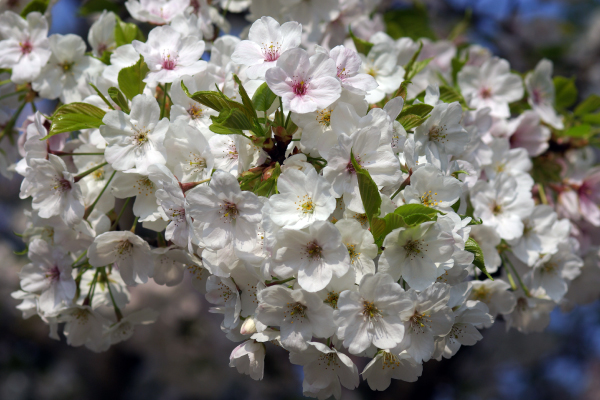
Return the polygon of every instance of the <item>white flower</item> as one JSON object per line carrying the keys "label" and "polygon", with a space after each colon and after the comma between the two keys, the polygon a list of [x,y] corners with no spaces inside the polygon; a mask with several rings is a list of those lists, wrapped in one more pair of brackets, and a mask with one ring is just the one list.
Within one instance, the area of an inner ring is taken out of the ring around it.
{"label": "white flower", "polygon": [[462,153],[469,141],[469,136],[467,132],[460,124],[462,116],[462,108],[458,102],[449,104],[445,103],[438,103],[433,109],[428,119],[421,125],[415,129],[415,135],[414,139],[420,155],[426,155],[429,162],[434,163],[437,159],[441,159],[441,168],[445,169],[448,155],[458,155]]}
{"label": "white flower", "polygon": [[282,97],[284,107],[296,113],[306,113],[327,107],[340,97],[341,91],[341,86],[336,76],[337,72],[335,62],[323,53],[316,54],[309,58],[308,53],[301,49],[290,49],[280,56],[275,67],[268,70],[265,76],[270,89],[277,95]]}
{"label": "white flower", "polygon": [[525,279],[531,282],[531,289],[543,288],[545,293],[553,300],[558,303],[564,296],[567,292],[569,283],[580,275],[583,262],[581,258],[574,254],[573,246],[570,245],[568,239],[558,245],[556,253],[540,255],[537,261],[533,265],[533,269],[525,275]]}
{"label": "white flower", "polygon": [[88,41],[93,51],[94,56],[101,58],[104,52],[113,52],[116,48],[115,34],[116,16],[113,12],[107,12],[105,9],[100,16],[90,28],[88,35]]}
{"label": "white flower", "polygon": [[[183,120],[187,123],[201,132],[208,140],[214,133],[208,129],[212,122],[210,117],[219,115],[216,111],[201,104],[192,99],[185,94],[181,86],[182,80],[190,93],[194,93],[198,91],[206,91],[213,90],[216,82],[214,78],[206,69],[192,76],[185,76],[180,80],[175,81],[170,90],[170,97],[173,102],[170,112],[170,117],[171,121]],[[182,134],[179,134],[178,130],[173,132],[175,137],[186,137]]]}
{"label": "white flower", "polygon": [[251,143],[250,140],[240,135],[219,135],[212,136],[209,140],[209,146],[214,158],[214,168],[228,172],[235,175],[238,175],[247,170],[250,165],[260,165],[266,158],[266,153]]}
{"label": "white flower", "polygon": [[412,305],[406,308],[400,312],[400,317],[404,323],[405,331],[404,338],[400,346],[401,349],[406,349],[409,354],[414,358],[416,362],[428,361],[434,353],[434,336],[444,336],[450,332],[454,322],[454,317],[451,309],[447,306],[450,295],[450,286],[442,283],[435,283],[418,294],[413,288],[407,292]]}
{"label": "white flower", "polygon": [[132,66],[137,63],[140,58],[139,54],[130,43],[116,48],[110,57],[110,65],[106,67],[102,73],[102,77],[112,82],[115,86],[118,85],[118,75],[121,69]]}
{"label": "white flower", "polygon": [[550,314],[557,304],[553,301],[545,298],[540,298],[532,296],[526,296],[521,292],[517,299],[516,304],[512,312],[508,314],[504,314],[504,318],[506,322],[507,329],[512,327],[523,333],[542,332],[548,325],[550,321]]}
{"label": "white flower", "polygon": [[174,17],[182,13],[190,5],[190,0],[129,0],[125,2],[126,8],[133,18],[139,21],[160,25],[170,22]]}
{"label": "white flower", "polygon": [[19,275],[21,282],[21,288],[28,292],[40,294],[39,301],[39,306],[42,312],[51,314],[59,310],[62,306],[70,304],[74,297],[76,289],[76,285],[72,275],[71,262],[65,253],[59,248],[51,247],[46,241],[39,239],[35,239],[29,244],[28,257],[32,262],[24,266]]}
{"label": "white flower", "polygon": [[338,351],[334,348],[318,342],[308,342],[308,348],[300,352],[290,352],[290,362],[293,364],[302,365],[304,374],[303,391],[305,396],[316,397],[323,400],[333,396],[337,399],[341,399],[341,386],[351,389],[357,388],[359,381],[358,370],[356,366],[348,356]]}
{"label": "white flower", "polygon": [[525,84],[528,94],[528,103],[544,122],[559,130],[564,129],[563,117],[557,114],[554,108],[555,92],[555,87],[552,79],[553,67],[552,62],[546,59],[543,59],[538,62],[534,71],[527,74],[525,78]]}
{"label": "white flower", "polygon": [[521,187],[517,184],[516,178],[504,173],[500,173],[493,182],[479,181],[471,191],[471,199],[474,209],[474,217],[482,219],[484,225],[490,226],[496,230],[500,237],[506,240],[518,239],[523,233],[524,226],[521,219],[529,215],[533,209],[534,203],[529,190]]}
{"label": "white flower", "polygon": [[353,154],[356,162],[370,173],[371,177],[380,188],[386,186],[396,184],[401,176],[400,166],[397,158],[394,154],[389,143],[381,143],[380,139],[382,134],[376,125],[353,132],[350,136],[340,135],[338,139],[338,144],[331,149],[327,158],[327,164],[323,171],[323,176],[331,183],[333,191],[339,196],[343,196],[347,208],[360,213],[365,211],[360,196],[356,173],[351,160],[351,154]]}
{"label": "white flower", "polygon": [[307,342],[313,337],[328,338],[336,332],[332,317],[333,313],[332,308],[325,304],[316,294],[307,292],[301,289],[293,290],[278,285],[266,288],[258,293],[259,304],[257,308],[256,320],[267,326],[280,326],[281,342],[284,347],[290,350],[300,351],[308,347]]}
{"label": "white flower", "polygon": [[558,244],[569,236],[570,224],[568,220],[564,219],[559,221],[557,215],[551,206],[541,204],[534,207],[531,213],[523,219],[523,236],[510,242],[512,253],[529,266],[536,264],[544,254],[552,254],[556,252]]}
{"label": "white flower", "polygon": [[32,87],[41,97],[51,99],[59,98],[63,103],[80,102],[88,95],[93,93],[88,83],[88,76],[100,75],[105,66],[101,61],[85,55],[86,45],[82,38],[73,34],[62,35],[55,34],[49,37],[49,43],[52,53],[47,64],[42,69],[39,75],[32,83]]}
{"label": "white flower", "polygon": [[166,164],[166,151],[163,145],[164,139],[169,126],[169,120],[165,118],[160,120],[160,108],[155,98],[149,95],[142,94],[135,96],[132,100],[131,111],[129,115],[117,110],[107,112],[103,119],[104,124],[100,128],[100,132],[108,143],[105,152],[105,157],[114,169],[120,171],[133,170],[140,174],[147,175],[147,169],[151,164]]}
{"label": "white flower", "polygon": [[364,369],[362,373],[363,379],[367,380],[369,387],[373,390],[383,391],[389,387],[392,378],[408,382],[415,382],[421,376],[423,368],[422,364],[415,361],[406,351],[396,354],[388,350],[380,350]]}
{"label": "white flower", "polygon": [[293,275],[298,277],[298,282],[303,289],[310,292],[314,292],[324,289],[334,276],[341,277],[348,271],[350,264],[347,249],[341,241],[341,235],[334,225],[327,221],[316,221],[303,230],[282,229],[277,236],[277,247],[274,258],[273,272],[284,279]]}
{"label": "white flower", "polygon": [[489,226],[483,225],[473,225],[471,228],[470,235],[479,245],[483,253],[484,261],[487,271],[491,274],[497,271],[502,262],[501,258],[496,247],[501,243],[501,239],[495,229]]}
{"label": "white flower", "polygon": [[357,116],[366,114],[368,105],[363,96],[356,95],[344,90],[338,100],[327,107],[308,113],[302,114],[292,113],[291,119],[298,127],[302,128],[301,144],[311,151],[310,155],[314,153],[326,158],[331,148],[337,144],[339,133],[332,128],[340,126],[336,123],[332,123],[332,116],[338,105],[341,107],[353,107]]}
{"label": "white flower", "polygon": [[277,181],[278,194],[273,195],[268,199],[271,206],[270,217],[275,224],[291,229],[303,229],[315,221],[322,221],[327,220],[336,207],[336,201],[331,192],[329,183],[312,168],[307,173],[294,169],[289,169],[281,174]]}
{"label": "white flower", "polygon": [[380,270],[388,272],[396,279],[401,276],[413,289],[424,290],[429,286],[443,273],[444,269],[450,268],[452,265],[447,266],[443,265],[453,256],[455,241],[451,233],[444,231],[438,223],[431,221],[412,227],[394,229],[383,241],[384,253],[388,266],[381,265]]}
{"label": "white flower", "polygon": [[265,345],[252,340],[247,340],[235,348],[231,353],[229,366],[236,368],[238,372],[249,376],[255,380],[262,380],[264,372]]}
{"label": "white flower", "polygon": [[210,184],[197,186],[186,193],[188,204],[187,212],[193,218],[201,223],[201,231],[197,233],[201,241],[208,247],[214,249],[220,249],[232,243],[237,247],[256,241],[257,224],[261,222],[261,210],[264,202],[251,192],[241,191],[237,179],[229,173],[217,170],[212,176]]}
{"label": "white flower", "polygon": [[458,201],[462,192],[461,183],[456,179],[450,176],[444,176],[433,164],[427,164],[416,169],[410,178],[410,184],[404,190],[404,199],[406,204],[420,204],[437,209],[443,212],[452,212],[451,206]]}
{"label": "white flower", "polygon": [[501,118],[506,118],[510,116],[508,104],[520,100],[524,93],[522,80],[519,76],[510,72],[510,65],[506,60],[495,57],[487,61],[480,67],[472,65],[466,65],[458,74],[458,81],[461,91],[470,107],[478,109],[489,107],[492,115]]}
{"label": "white flower", "polygon": [[63,160],[54,155],[50,154],[47,159],[32,159],[26,176],[22,184],[22,190],[29,188],[31,191],[26,194],[33,196],[32,208],[38,211],[38,215],[43,218],[49,218],[53,216],[60,216],[65,223],[72,226],[80,222],[84,214],[83,196],[79,184],[75,182],[73,174],[67,172],[67,168]]}
{"label": "white flower", "polygon": [[378,247],[374,242],[374,238],[370,231],[363,228],[359,222],[354,219],[343,219],[336,222],[335,227],[340,231],[342,242],[346,247],[349,254],[351,266],[355,273],[356,284],[360,284],[363,276],[369,274],[374,274],[376,271],[374,260],[377,256],[378,252]]}
{"label": "white flower", "polygon": [[84,345],[90,349],[97,352],[105,350],[107,346],[104,342],[102,333],[104,326],[108,324],[107,320],[89,306],[75,306],[61,311],[58,317],[58,322],[66,322],[63,332],[67,338],[67,343],[72,346],[76,347]]}
{"label": "white flower", "polygon": [[337,76],[341,82],[342,88],[358,95],[363,95],[377,88],[378,84],[372,75],[365,73],[358,73],[361,69],[362,60],[357,52],[341,45],[335,47],[328,52],[329,57],[335,61],[337,70]]}
{"label": "white flower", "polygon": [[161,26],[155,28],[150,32],[146,43],[135,40],[131,43],[136,51],[142,55],[150,71],[144,81],[149,82],[171,83],[185,75],[193,75],[200,72],[206,68],[207,63],[200,59],[204,51],[205,46],[204,42],[193,36],[182,37],[182,35],[169,26]]}
{"label": "white flower", "polygon": [[147,242],[130,231],[110,231],[102,234],[96,237],[90,247],[87,254],[90,264],[95,267],[103,267],[114,263],[118,268],[123,281],[129,286],[134,286],[139,283],[146,283],[153,273],[155,256],[153,255]]}
{"label": "white flower", "polygon": [[532,168],[532,163],[526,150],[522,148],[516,148],[510,149],[510,145],[507,139],[501,138],[495,138],[490,144],[493,154],[490,164],[485,166],[484,170],[488,179],[494,179],[498,173],[504,173],[516,177],[518,177],[527,172]]}
{"label": "white flower", "polygon": [[[488,313],[494,318],[499,314],[508,314],[512,312],[516,304],[516,297],[512,292],[508,291],[511,287],[507,282],[499,279],[491,280],[487,279],[483,281],[476,280],[471,282],[473,287],[468,299],[472,300],[477,300],[485,303],[488,307]],[[486,324],[485,327],[488,327],[492,324]]]}
{"label": "white flower", "polygon": [[345,291],[340,294],[337,304],[338,309],[334,311],[334,319],[337,326],[337,336],[349,350],[353,354],[358,354],[366,350],[371,344],[379,348],[389,349],[394,347],[400,343],[404,336],[404,327],[399,315],[402,311],[411,306],[411,302],[400,286],[393,279],[390,275],[383,273],[378,273],[374,275],[369,274],[364,276],[357,291]]}
{"label": "white flower", "polygon": [[302,25],[296,22],[287,22],[281,25],[274,19],[267,16],[263,16],[252,24],[248,33],[248,39],[238,43],[231,57],[233,61],[239,64],[247,65],[246,73],[249,79],[264,79],[266,71],[275,66],[278,59],[287,50],[298,47],[301,43]]}
{"label": "white flower", "polygon": [[154,221],[161,216],[155,193],[158,188],[147,176],[134,173],[127,173],[117,172],[111,184],[111,191],[114,197],[123,199],[135,196],[133,208],[133,212],[135,216],[139,217],[142,222],[147,221]]}
{"label": "white flower", "polygon": [[239,289],[231,278],[224,278],[212,275],[208,279],[206,285],[206,299],[211,303],[217,305],[217,307],[212,307],[209,312],[224,314],[223,326],[228,329],[233,329],[238,323],[242,305],[241,303]]}
{"label": "white flower", "polygon": [[364,73],[373,76],[378,86],[367,93],[366,100],[370,103],[376,103],[382,100],[385,96],[396,92],[399,88],[405,73],[405,71],[401,66],[397,65],[397,60],[398,54],[394,47],[384,42],[374,45],[366,56],[361,54],[362,63],[360,71]]}
{"label": "white flower", "polygon": [[453,310],[454,318],[454,323],[451,330],[447,335],[437,338],[435,344],[435,352],[432,358],[434,358],[440,361],[442,357],[447,358],[451,358],[460,349],[461,345],[466,345],[471,346],[484,337],[477,331],[477,327],[488,326],[492,324],[494,320],[488,313],[488,307],[483,303],[479,301],[468,301],[467,299],[471,292],[472,287],[470,282],[464,282],[451,288],[448,303],[448,307]]}
{"label": "white flower", "polygon": [[490,133],[496,136],[508,136],[512,148],[524,148],[531,157],[537,156],[543,153],[548,149],[551,133],[549,128],[541,124],[539,115],[528,109],[516,118],[508,121],[502,120],[497,120]]}
{"label": "white flower", "polygon": [[113,345],[129,339],[133,334],[135,325],[147,325],[155,322],[158,316],[158,312],[150,308],[147,308],[131,313],[125,316],[119,321],[114,324],[106,331],[105,336],[110,337],[110,344]]}
{"label": "white flower", "polygon": [[6,11],[0,15],[0,39],[0,63],[0,68],[12,69],[11,80],[15,83],[24,83],[33,81],[38,75],[51,56],[50,45],[47,37],[48,31],[48,24],[44,16],[38,12],[28,12],[26,20],[11,11]]}
{"label": "white flower", "polygon": [[152,250],[156,257],[155,260],[155,266],[153,274],[153,278],[156,283],[160,285],[165,285],[169,287],[177,285],[182,281],[185,268],[194,264],[192,256],[184,250],[173,248],[173,246],[167,247],[160,247]]}

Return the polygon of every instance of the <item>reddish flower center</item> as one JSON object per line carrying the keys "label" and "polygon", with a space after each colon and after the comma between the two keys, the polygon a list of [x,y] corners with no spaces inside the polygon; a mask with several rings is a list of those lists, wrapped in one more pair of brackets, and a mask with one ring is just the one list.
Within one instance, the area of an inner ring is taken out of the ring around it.
{"label": "reddish flower center", "polygon": [[61,274],[59,269],[57,265],[53,266],[46,272],[46,278],[54,282],[59,280]]}
{"label": "reddish flower center", "polygon": [[163,55],[162,66],[163,69],[168,70],[173,70],[176,68],[177,64],[177,56],[171,56],[171,54],[166,54],[168,55]]}
{"label": "reddish flower center", "polygon": [[269,62],[275,61],[279,59],[281,45],[277,42],[271,42],[269,43],[263,43],[262,46],[262,52],[264,57],[264,61]]}
{"label": "reddish flower center", "polygon": [[490,88],[485,87],[480,90],[480,97],[484,99],[488,99],[488,98],[492,97],[492,93]]}
{"label": "reddish flower center", "polygon": [[26,40],[25,42],[20,43],[21,49],[22,54],[28,54],[32,52],[33,48],[32,44],[28,41],[30,40]]}
{"label": "reddish flower center", "polygon": [[294,94],[299,95],[297,96],[302,96],[306,94],[308,88],[308,84],[309,83],[304,80],[300,80],[302,81],[294,81],[292,88]]}

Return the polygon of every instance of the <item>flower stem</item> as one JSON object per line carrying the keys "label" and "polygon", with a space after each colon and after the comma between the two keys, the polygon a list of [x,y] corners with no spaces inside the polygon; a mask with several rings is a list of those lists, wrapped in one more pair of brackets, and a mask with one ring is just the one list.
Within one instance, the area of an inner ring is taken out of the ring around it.
{"label": "flower stem", "polygon": [[72,263],[72,267],[76,265],[79,261],[81,261],[82,258],[86,256],[88,250],[87,249]]}
{"label": "flower stem", "polygon": [[89,207],[85,210],[84,219],[88,220],[87,219],[94,209],[101,197],[112,180],[116,173],[116,171],[113,171],[113,172],[109,179],[95,200],[90,207]]}
{"label": "flower stem", "polygon": [[399,188],[390,198],[390,199],[394,199],[406,186],[410,184],[410,179],[412,174],[412,170],[413,169],[409,170],[409,175],[402,183]]}
{"label": "flower stem", "polygon": [[167,93],[170,86],[170,83],[165,83],[164,88],[163,87],[164,92],[163,101],[161,107],[161,113],[160,117],[161,119],[167,116],[166,109],[167,97]]}
{"label": "flower stem", "polygon": [[79,174],[74,177],[74,181],[77,182],[83,178],[84,177],[94,172],[99,169],[108,164],[108,162],[104,162],[100,164],[83,172]]}
{"label": "flower stem", "polygon": [[18,91],[17,91],[6,94],[7,95],[0,96],[0,100],[11,97],[17,94],[23,93],[28,91],[27,89],[23,89]]}
{"label": "flower stem", "polygon": [[123,214],[126,208],[126,207],[131,199],[131,197],[127,198],[123,206],[116,219],[111,227],[109,231],[113,231],[117,226],[121,217]]}
{"label": "flower stem", "polygon": [[77,152],[77,153],[64,152],[60,151],[50,150],[49,153],[55,155],[62,157],[63,156],[102,156],[105,154],[103,153],[97,153],[93,152],[89,153],[81,153]]}
{"label": "flower stem", "polygon": [[106,283],[111,301],[114,309],[117,320],[118,321],[120,321],[123,317],[122,313],[117,305],[115,300],[110,286],[110,282],[106,273],[106,272],[105,268],[102,268],[102,277],[106,282]]}
{"label": "flower stem", "polygon": [[502,258],[509,266],[513,273],[516,277],[523,291],[527,297],[531,297],[531,295],[528,289],[525,285],[513,264],[512,263],[508,258],[507,256],[503,256]]}
{"label": "flower stem", "polygon": [[296,279],[293,277],[282,280],[276,280],[266,284],[267,287],[272,286],[277,284],[281,284],[286,283],[290,281]]}
{"label": "flower stem", "polygon": [[546,198],[545,190],[542,184],[540,183],[538,183],[538,191],[540,199],[540,202],[541,200],[542,204],[547,205],[548,203],[547,196]]}

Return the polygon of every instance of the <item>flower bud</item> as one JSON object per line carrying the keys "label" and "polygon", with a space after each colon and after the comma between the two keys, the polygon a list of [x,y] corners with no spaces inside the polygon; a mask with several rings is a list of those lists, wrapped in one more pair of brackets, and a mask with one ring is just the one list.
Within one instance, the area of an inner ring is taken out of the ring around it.
{"label": "flower bud", "polygon": [[243,335],[249,335],[257,332],[254,318],[251,316],[246,319],[245,320],[241,327],[240,332]]}

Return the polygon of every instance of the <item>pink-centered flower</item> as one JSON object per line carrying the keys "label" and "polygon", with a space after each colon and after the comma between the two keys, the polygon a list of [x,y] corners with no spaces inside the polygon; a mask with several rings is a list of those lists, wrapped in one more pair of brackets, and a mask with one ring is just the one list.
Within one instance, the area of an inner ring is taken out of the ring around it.
{"label": "pink-centered flower", "polygon": [[302,114],[315,111],[329,106],[341,96],[341,85],[337,77],[337,69],[334,61],[325,54],[319,53],[309,57],[307,52],[301,49],[291,49],[282,54],[279,58],[276,67],[269,69],[266,73],[266,81],[273,92],[282,98],[284,107],[294,112]]}

